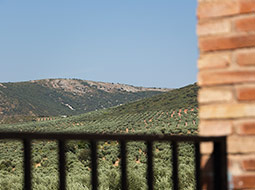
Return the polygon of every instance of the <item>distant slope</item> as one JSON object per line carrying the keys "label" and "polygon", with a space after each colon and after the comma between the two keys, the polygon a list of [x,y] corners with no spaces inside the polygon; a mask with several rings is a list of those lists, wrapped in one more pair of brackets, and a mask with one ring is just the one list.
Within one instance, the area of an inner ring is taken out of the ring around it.
{"label": "distant slope", "polygon": [[71,115],[75,115],[118,105],[155,95],[170,90],[168,89],[162,89],[150,88],[136,87],[129,85],[118,84],[99,82],[88,81],[75,79],[44,79],[46,80],[41,80],[25,82],[11,83],[0,83],[0,119],[6,116],[48,116]]}
{"label": "distant slope", "polygon": [[161,133],[162,131],[169,133],[186,133],[191,129],[190,133],[194,133],[197,128],[197,92],[198,88],[196,84],[194,84],[149,98],[124,105],[79,115],[61,119],[56,119],[52,121],[37,122],[33,122],[16,125],[4,125],[0,126],[0,130],[14,130],[39,131],[43,132],[56,131],[62,132],[66,131],[87,132],[97,132],[124,133],[122,132]]}
{"label": "distant slope", "polygon": [[168,92],[138,101],[115,108],[116,112],[130,112],[137,113],[147,111],[154,111],[159,110],[166,111],[174,109],[189,108],[199,107],[198,106],[197,98],[198,88],[199,88],[196,84],[192,84],[181,88],[172,90],[173,91]]}

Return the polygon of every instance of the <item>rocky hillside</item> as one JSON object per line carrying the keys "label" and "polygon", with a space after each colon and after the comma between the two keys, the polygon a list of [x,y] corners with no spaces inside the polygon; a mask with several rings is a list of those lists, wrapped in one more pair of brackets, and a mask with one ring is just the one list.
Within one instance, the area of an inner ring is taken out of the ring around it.
{"label": "rocky hillside", "polygon": [[0,83],[0,119],[3,120],[3,118],[13,116],[17,117],[20,116],[49,116],[70,115],[74,115],[92,111],[107,108],[145,98],[164,92],[171,90],[169,89],[163,89],[151,88],[137,87],[129,85],[90,81],[75,79],[47,79],[43,80],[38,80],[25,82],[11,83]]}

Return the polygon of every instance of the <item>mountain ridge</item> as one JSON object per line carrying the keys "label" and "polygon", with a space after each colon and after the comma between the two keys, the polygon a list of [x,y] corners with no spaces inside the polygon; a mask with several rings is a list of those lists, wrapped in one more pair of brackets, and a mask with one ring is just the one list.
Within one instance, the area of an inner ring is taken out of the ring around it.
{"label": "mountain ridge", "polygon": [[125,84],[89,81],[90,80],[72,79],[43,79],[39,80],[34,80],[22,82],[16,82],[0,83],[0,119],[12,116],[48,116],[71,115],[75,115],[119,105],[145,98],[150,97],[154,95],[172,90],[173,89],[169,89],[137,87]]}

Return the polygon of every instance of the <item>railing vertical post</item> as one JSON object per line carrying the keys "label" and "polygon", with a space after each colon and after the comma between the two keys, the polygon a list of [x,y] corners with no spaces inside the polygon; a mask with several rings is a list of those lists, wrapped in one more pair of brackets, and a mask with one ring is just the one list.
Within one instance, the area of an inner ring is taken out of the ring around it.
{"label": "railing vertical post", "polygon": [[65,141],[61,140],[58,141],[58,145],[59,153],[58,151],[59,161],[59,189],[61,190],[65,190],[66,188],[66,167],[65,150]]}
{"label": "railing vertical post", "polygon": [[23,140],[24,152],[24,190],[30,190],[32,189],[31,184],[32,186],[31,181],[31,143],[30,139],[25,139]]}
{"label": "railing vertical post", "polygon": [[121,144],[121,189],[123,190],[127,190],[127,171],[126,166],[127,168],[126,155],[126,143],[125,141],[121,141],[120,146]]}
{"label": "railing vertical post", "polygon": [[214,162],[214,189],[217,190],[224,190],[228,189],[227,176],[227,150],[226,141],[226,137],[225,137],[219,142],[214,142],[214,150],[213,154]]}
{"label": "railing vertical post", "polygon": [[193,145],[195,145],[195,169],[196,185],[196,190],[201,190],[201,171],[200,167],[201,163],[200,145],[200,144],[201,143],[197,142]]}
{"label": "railing vertical post", "polygon": [[177,142],[173,141],[172,144],[172,174],[173,188],[174,190],[178,190],[179,188],[178,170],[178,151]]}
{"label": "railing vertical post", "polygon": [[147,178],[148,190],[153,190],[153,177],[154,179],[153,172],[153,143],[151,141],[147,141]]}
{"label": "railing vertical post", "polygon": [[97,145],[96,141],[91,141],[91,155],[92,171],[92,190],[97,190],[98,184],[98,179],[97,164]]}

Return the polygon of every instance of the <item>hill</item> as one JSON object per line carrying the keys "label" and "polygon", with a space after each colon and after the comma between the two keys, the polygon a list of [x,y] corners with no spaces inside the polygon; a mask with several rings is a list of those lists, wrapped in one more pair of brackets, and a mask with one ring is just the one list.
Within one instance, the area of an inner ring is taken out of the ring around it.
{"label": "hill", "polygon": [[121,106],[117,107],[115,110],[118,112],[128,112],[137,113],[147,111],[156,111],[158,110],[167,111],[175,109],[191,108],[198,107],[197,98],[198,88],[199,88],[196,84],[192,84],[181,88],[172,90],[173,91],[168,92],[138,101]]}
{"label": "hill", "polygon": [[119,105],[155,95],[171,90],[169,89],[148,88],[131,86],[131,85],[97,82],[75,79],[46,79],[44,80],[38,80],[25,82],[9,83],[0,83],[0,120],[5,118],[5,120],[11,116],[13,120],[22,118],[27,115],[31,120],[31,116],[50,116],[71,115],[75,115]]}
{"label": "hill", "polygon": [[[170,120],[174,120],[175,124],[187,125],[190,124],[189,127],[194,125],[197,115],[197,96],[198,86],[195,84],[178,89],[177,89],[148,98],[134,102],[106,109],[104,109],[66,118],[49,118],[48,121],[40,122],[30,122],[22,124],[10,125],[1,125],[1,130],[6,128],[14,130],[50,131],[58,131],[62,132],[66,131],[101,132],[126,132],[128,128],[134,129],[135,132],[142,131],[144,132],[149,125],[159,128],[167,123],[168,126]],[[184,121],[180,119],[182,116],[187,117]]]}

